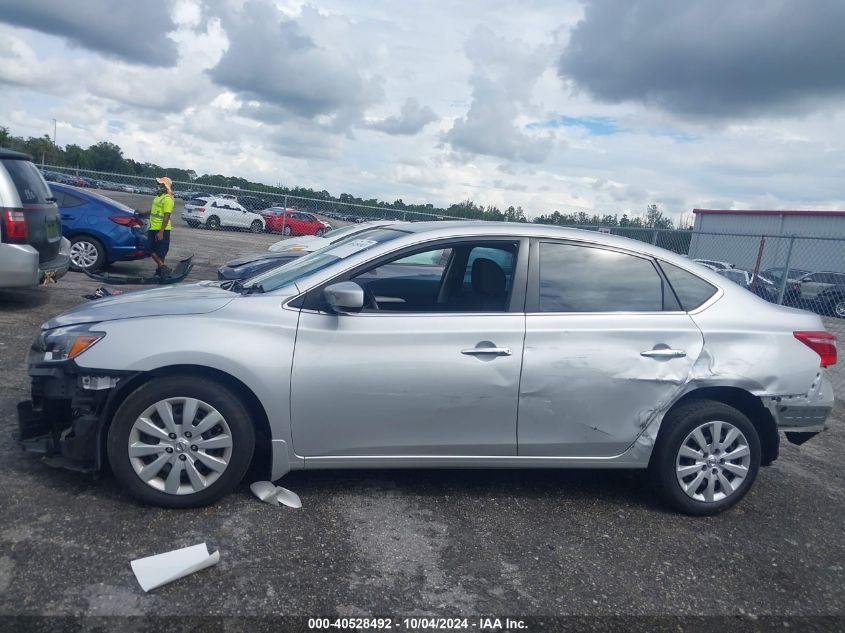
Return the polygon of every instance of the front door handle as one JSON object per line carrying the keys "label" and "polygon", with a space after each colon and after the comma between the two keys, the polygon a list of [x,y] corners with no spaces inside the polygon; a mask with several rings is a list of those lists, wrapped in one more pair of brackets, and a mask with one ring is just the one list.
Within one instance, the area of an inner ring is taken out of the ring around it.
{"label": "front door handle", "polygon": [[461,350],[461,353],[467,355],[497,355],[508,356],[512,355],[512,349],[505,347],[482,347],[478,348],[469,348]]}
{"label": "front door handle", "polygon": [[680,358],[686,356],[686,352],[683,350],[664,348],[659,349],[654,349],[643,351],[639,354],[644,357],[661,358]]}

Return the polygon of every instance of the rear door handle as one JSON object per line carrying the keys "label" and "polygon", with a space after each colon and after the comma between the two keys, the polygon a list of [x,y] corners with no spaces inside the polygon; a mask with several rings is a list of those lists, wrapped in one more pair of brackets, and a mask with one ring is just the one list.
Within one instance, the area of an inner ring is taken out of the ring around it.
{"label": "rear door handle", "polygon": [[499,355],[508,356],[512,355],[512,349],[505,347],[483,347],[479,348],[470,348],[461,350],[461,353],[467,355]]}
{"label": "rear door handle", "polygon": [[678,358],[685,357],[687,353],[683,350],[681,350],[662,348],[664,349],[655,349],[643,351],[639,354],[644,357],[661,358]]}

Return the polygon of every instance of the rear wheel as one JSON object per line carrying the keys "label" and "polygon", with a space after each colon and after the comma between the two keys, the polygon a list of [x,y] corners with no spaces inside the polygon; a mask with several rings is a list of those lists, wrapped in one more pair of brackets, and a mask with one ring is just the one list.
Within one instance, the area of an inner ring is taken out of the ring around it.
{"label": "rear wheel", "polygon": [[250,228],[251,232],[255,233],[259,233],[263,232],[264,228],[260,220],[254,220],[251,224]]}
{"label": "rear wheel", "polygon": [[712,400],[697,400],[685,404],[669,412],[663,423],[650,467],[657,484],[664,497],[677,511],[696,516],[708,516],[717,514],[736,504],[750,490],[758,471],[761,459],[761,444],[755,427],[745,415],[733,407]]}
{"label": "rear wheel", "polygon": [[95,238],[85,235],[72,237],[70,249],[71,270],[80,271],[94,272],[103,267],[106,257],[104,248],[101,242]]}
{"label": "rear wheel", "polygon": [[220,219],[216,216],[212,216],[207,219],[206,223],[206,227],[211,230],[218,230],[220,227]]}
{"label": "rear wheel", "polygon": [[207,379],[183,376],[154,379],[138,388],[125,399],[115,414],[108,434],[107,445],[109,462],[115,475],[131,494],[143,502],[164,507],[183,508],[203,506],[214,502],[235,488],[247,472],[254,449],[254,431],[247,411],[237,396],[223,385]]}

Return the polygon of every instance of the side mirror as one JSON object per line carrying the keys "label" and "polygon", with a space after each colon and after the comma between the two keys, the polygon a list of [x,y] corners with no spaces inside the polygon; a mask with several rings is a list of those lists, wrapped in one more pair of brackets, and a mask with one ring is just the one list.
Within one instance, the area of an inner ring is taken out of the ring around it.
{"label": "side mirror", "polygon": [[333,284],[326,287],[323,291],[324,298],[332,311],[338,314],[354,314],[359,312],[363,309],[364,303],[364,292],[362,287],[355,282],[347,281]]}

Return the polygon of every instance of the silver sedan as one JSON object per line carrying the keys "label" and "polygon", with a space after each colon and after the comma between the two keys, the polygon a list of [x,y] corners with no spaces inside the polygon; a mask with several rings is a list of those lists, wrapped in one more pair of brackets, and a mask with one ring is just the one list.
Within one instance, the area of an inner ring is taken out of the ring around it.
{"label": "silver sedan", "polygon": [[172,508],[209,504],[236,487],[252,464],[263,477],[277,480],[293,469],[401,467],[575,467],[650,469],[657,489],[674,508],[693,515],[711,515],[732,506],[748,492],[760,469],[777,458],[780,433],[799,444],[823,430],[834,399],[825,367],[837,362],[835,341],[815,314],[768,303],[708,269],[674,253],[636,241],[592,232],[512,223],[436,222],[371,228],[240,284],[207,282],[127,294],[88,303],[46,322],[29,355],[33,397],[19,406],[20,442],[26,449],[56,455],[80,469],[96,470],[108,463],[119,481],[141,501]]}

